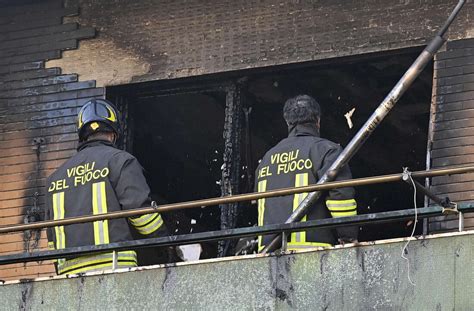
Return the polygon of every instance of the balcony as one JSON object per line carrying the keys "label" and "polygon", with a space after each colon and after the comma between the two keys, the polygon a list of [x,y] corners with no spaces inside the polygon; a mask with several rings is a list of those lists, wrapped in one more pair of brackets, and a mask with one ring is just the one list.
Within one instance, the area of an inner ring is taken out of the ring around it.
{"label": "balcony", "polygon": [[[362,243],[358,245],[337,246],[331,249],[274,255],[250,255],[167,265],[153,266],[91,274],[42,278],[24,282],[14,281],[0,285],[0,300],[7,309],[17,305],[21,309],[125,309],[132,305],[137,308],[229,310],[255,309],[276,310],[298,309],[309,310],[385,310],[390,309],[403,310],[407,309],[430,310],[471,310],[474,303],[474,271],[473,267],[474,243],[474,231],[439,234],[411,240],[406,255],[410,263],[401,258],[402,249],[406,242],[406,238]],[[410,267],[410,277],[415,285],[411,285],[408,275],[408,263]]]}

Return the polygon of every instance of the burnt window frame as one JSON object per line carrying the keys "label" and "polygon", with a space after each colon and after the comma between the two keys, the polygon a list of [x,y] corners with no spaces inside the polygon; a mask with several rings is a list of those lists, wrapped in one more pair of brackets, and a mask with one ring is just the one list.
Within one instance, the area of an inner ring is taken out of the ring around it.
{"label": "burnt window frame", "polygon": [[[241,175],[252,177],[253,171],[246,170],[245,163],[241,158],[245,156],[244,145],[248,140],[248,134],[245,129],[248,124],[248,118],[246,118],[248,77],[252,77],[256,75],[270,75],[275,72],[296,70],[308,68],[320,68],[332,64],[335,60],[316,61],[244,70],[227,73],[216,73],[208,75],[167,80],[150,81],[126,85],[126,88],[138,86],[143,89],[150,88],[155,95],[169,96],[178,94],[202,92],[215,90],[226,93],[226,101],[223,133],[225,150],[223,156],[224,169],[222,173],[221,190],[221,195],[229,195],[247,192],[241,180]],[[338,65],[356,62],[371,62],[380,58],[419,52],[417,48],[412,48],[380,53],[373,53],[351,57],[342,58]],[[244,202],[221,206],[221,229],[235,228],[237,214],[241,206],[248,203]],[[126,115],[126,105],[121,98],[112,95],[111,99],[116,101],[123,114],[126,150],[131,150],[130,133],[133,129],[127,128]],[[230,245],[220,244],[218,255],[225,255]],[[124,85],[106,88],[110,90],[119,87],[124,89]],[[426,123],[428,127],[430,120],[428,116]],[[107,98],[111,95],[107,91]],[[427,69],[433,68],[427,65]],[[428,136],[425,141],[428,143]],[[258,160],[253,158],[254,162]],[[389,174],[394,172],[385,172]]]}

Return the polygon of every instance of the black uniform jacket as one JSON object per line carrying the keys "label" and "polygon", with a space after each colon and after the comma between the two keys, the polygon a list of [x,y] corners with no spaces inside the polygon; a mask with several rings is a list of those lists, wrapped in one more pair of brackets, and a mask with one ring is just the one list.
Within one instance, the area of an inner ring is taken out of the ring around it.
{"label": "black uniform jacket", "polygon": [[[338,156],[342,150],[341,146],[328,140],[319,137],[318,128],[308,125],[298,125],[292,128],[288,136],[267,152],[261,161],[256,171],[256,190],[260,192],[282,188],[303,186],[316,183]],[[313,220],[334,217],[352,216],[357,214],[353,188],[341,188],[330,191],[310,209],[309,213],[303,220]],[[301,201],[306,197],[307,193],[288,196],[262,199],[258,200],[258,225],[284,223]],[[288,249],[299,249],[320,246],[329,246],[335,244],[338,237],[356,239],[358,228],[354,227],[349,227],[336,230],[326,229],[319,229],[290,234]],[[349,167],[345,166],[340,171],[336,180],[352,179]],[[259,249],[262,249],[269,241],[270,235],[259,239]]]}
{"label": "black uniform jacket", "polygon": [[[47,179],[46,208],[46,219],[60,219],[78,216],[97,214],[137,208],[150,205],[150,191],[143,174],[143,170],[136,158],[124,151],[115,148],[111,143],[100,140],[86,142],[78,148],[78,152],[68,160]],[[90,245],[97,245],[123,241],[132,240],[132,229],[144,235],[148,235],[164,229],[162,217],[157,213],[133,218],[122,218],[49,228],[47,232],[50,248],[58,249]],[[76,273],[108,268],[112,262],[111,253],[94,256],[85,256],[69,260],[58,260],[58,273]],[[118,267],[136,266],[136,254],[132,251],[118,253]]]}

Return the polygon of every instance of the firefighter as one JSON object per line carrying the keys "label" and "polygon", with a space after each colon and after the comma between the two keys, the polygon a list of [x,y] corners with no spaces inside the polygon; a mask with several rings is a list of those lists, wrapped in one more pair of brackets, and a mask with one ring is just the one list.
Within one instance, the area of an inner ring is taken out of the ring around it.
{"label": "firefighter", "polygon": [[[57,169],[47,180],[46,199],[46,218],[55,220],[72,217],[105,213],[150,206],[150,190],[143,174],[143,170],[136,158],[130,154],[115,147],[120,131],[119,113],[111,102],[101,99],[92,99],[83,106],[78,115],[77,125],[79,140],[78,152]],[[161,234],[165,230],[160,213],[154,213],[126,219],[119,218],[65,226],[58,226],[47,230],[49,249],[60,249],[90,245],[100,245],[117,242],[132,240],[132,230],[146,236]],[[106,270],[113,268],[113,251],[67,259],[57,259],[56,266],[57,274],[67,274]],[[137,252],[131,251],[117,251],[115,260],[117,268],[137,267]]]}
{"label": "firefighter", "polygon": [[[266,153],[257,168],[255,185],[257,192],[263,192],[280,188],[305,186],[311,184],[315,184],[335,160],[342,150],[340,145],[320,137],[320,106],[313,98],[307,95],[299,95],[286,101],[283,111],[283,116],[288,126],[289,135]],[[293,233],[288,236],[288,242],[287,246],[289,250],[298,250],[319,247],[329,247],[339,242],[343,243],[356,241],[358,231],[357,227],[338,228],[336,232],[330,229],[316,229]],[[324,199],[313,205],[302,221],[336,217],[352,216],[357,214],[357,206],[354,196],[354,188],[340,188],[329,191]],[[307,195],[307,192],[290,196],[258,199],[258,225],[284,223]],[[349,167],[345,166],[340,171],[336,180],[351,179],[351,174]],[[259,252],[271,241],[271,236],[260,236],[258,242]]]}

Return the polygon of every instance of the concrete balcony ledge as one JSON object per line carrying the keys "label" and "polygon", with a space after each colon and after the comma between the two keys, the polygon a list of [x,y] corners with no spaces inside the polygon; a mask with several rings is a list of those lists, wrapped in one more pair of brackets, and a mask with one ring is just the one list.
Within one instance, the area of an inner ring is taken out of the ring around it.
{"label": "concrete balcony ledge", "polygon": [[406,256],[410,263],[410,276],[415,285],[411,284],[408,279],[407,261],[401,258],[401,250],[408,239],[395,239],[335,247],[331,249],[286,254],[277,256],[253,255],[147,267],[81,275],[40,278],[26,282],[13,281],[0,285],[0,310],[24,309],[43,310],[59,309],[86,310],[94,309],[224,310],[286,310],[290,309],[315,310],[474,310],[474,230],[460,233],[445,233],[411,240]]}

